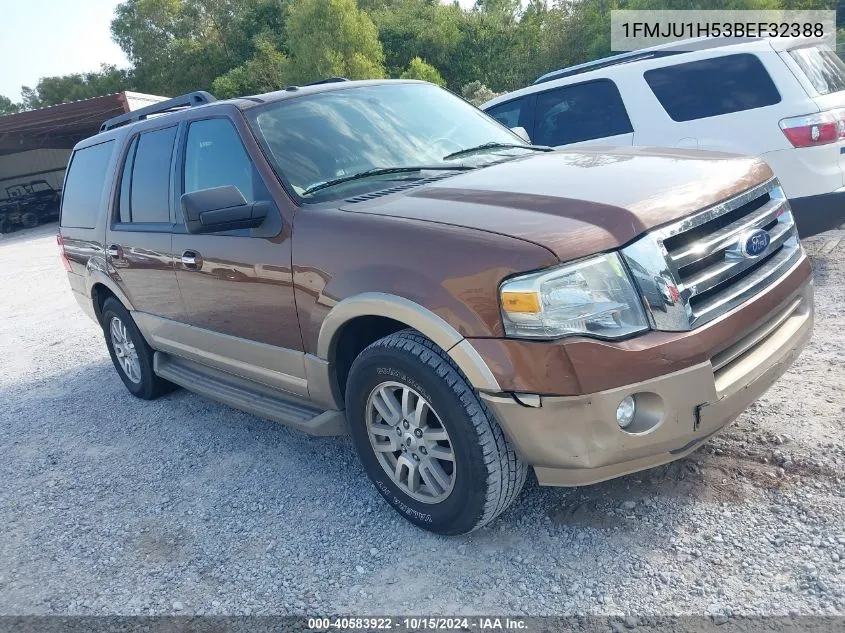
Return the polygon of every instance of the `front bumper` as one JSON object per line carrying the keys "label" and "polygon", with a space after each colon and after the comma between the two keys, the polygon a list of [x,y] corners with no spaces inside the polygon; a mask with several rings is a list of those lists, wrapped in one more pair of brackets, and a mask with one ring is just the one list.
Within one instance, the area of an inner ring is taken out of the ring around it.
{"label": "front bumper", "polygon": [[[522,398],[524,402],[540,406],[527,406],[510,395],[481,394],[523,459],[535,468],[540,485],[574,486],[591,484],[666,463],[689,454],[707,439],[728,425],[752,402],[762,395],[787,369],[809,340],[813,325],[812,285],[808,283],[789,303],[740,340],[705,362],[654,378],[587,395]],[[627,432],[616,424],[616,407],[627,395],[636,395],[638,414]]]}

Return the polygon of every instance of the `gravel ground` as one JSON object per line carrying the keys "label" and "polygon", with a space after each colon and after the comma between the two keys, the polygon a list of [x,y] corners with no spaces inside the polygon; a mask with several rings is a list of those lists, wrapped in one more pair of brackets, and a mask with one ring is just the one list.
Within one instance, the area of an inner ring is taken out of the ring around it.
{"label": "gravel ground", "polygon": [[668,466],[583,489],[542,489],[530,481],[519,500],[492,525],[465,537],[443,538],[414,529],[385,505],[364,476],[348,438],[315,439],[180,390],[152,403],[131,398],[114,372],[99,330],[76,308],[57,254],[53,225],[0,238],[0,614],[375,614],[709,614],[717,616],[768,614],[845,614],[845,371],[842,315],[845,302],[845,230],[807,242],[816,272],[817,323],[813,341],[788,374],[726,432],[688,458]]}

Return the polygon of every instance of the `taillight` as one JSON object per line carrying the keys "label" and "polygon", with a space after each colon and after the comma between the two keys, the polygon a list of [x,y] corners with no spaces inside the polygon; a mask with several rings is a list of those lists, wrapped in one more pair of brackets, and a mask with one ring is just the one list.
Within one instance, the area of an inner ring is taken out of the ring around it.
{"label": "taillight", "polygon": [[63,241],[61,234],[57,234],[56,239],[60,252],[60,257],[66,271],[71,272],[71,266],[65,252]]}
{"label": "taillight", "polygon": [[845,109],[836,109],[809,115],[789,118],[781,120],[779,125],[785,135],[794,147],[808,147],[829,144],[845,139]]}

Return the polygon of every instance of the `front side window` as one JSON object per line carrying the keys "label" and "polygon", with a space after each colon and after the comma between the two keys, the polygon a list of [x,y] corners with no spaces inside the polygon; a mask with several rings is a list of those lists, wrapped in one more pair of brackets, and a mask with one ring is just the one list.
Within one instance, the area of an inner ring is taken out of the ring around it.
{"label": "front side window", "polygon": [[184,175],[184,193],[230,185],[236,186],[247,201],[252,202],[269,199],[269,194],[247,153],[234,126],[228,119],[218,118],[192,122],[189,127],[185,152]]}
{"label": "front side window", "polygon": [[615,83],[609,80],[600,80],[570,85],[537,94],[533,140],[539,144],[556,146],[630,133],[633,131],[627,112]]}
{"label": "front side window", "polygon": [[508,102],[496,105],[486,110],[487,114],[491,116],[498,121],[509,128],[519,127],[522,108],[524,102],[524,98],[519,98]]}
{"label": "front side window", "polygon": [[114,141],[108,141],[100,144],[79,149],[72,156],[63,188],[61,215],[61,227],[95,228],[100,208],[100,204],[108,173],[108,169],[115,143]]}
{"label": "front side window", "polygon": [[141,133],[132,143],[127,154],[122,172],[119,208],[120,221],[126,223],[170,223],[170,180],[172,155],[177,127],[173,127]]}
{"label": "front side window", "polygon": [[676,122],[688,121],[768,106],[781,102],[780,94],[762,63],[755,54],[744,53],[722,56],[649,70],[644,73],[645,80],[669,116]]}
{"label": "front side window", "polygon": [[[373,169],[408,168],[418,166],[449,167],[477,165],[479,161],[490,160],[492,154],[524,154],[527,149],[499,147],[503,145],[525,146],[525,142],[491,118],[463,100],[438,87],[426,84],[396,83],[351,87],[313,94],[303,94],[250,109],[245,112],[250,125],[281,180],[306,201],[343,194],[345,186],[323,190],[318,197],[308,191],[323,183]],[[497,148],[468,152],[464,151],[489,143],[498,144]],[[384,187],[384,181],[377,181],[372,185]]]}

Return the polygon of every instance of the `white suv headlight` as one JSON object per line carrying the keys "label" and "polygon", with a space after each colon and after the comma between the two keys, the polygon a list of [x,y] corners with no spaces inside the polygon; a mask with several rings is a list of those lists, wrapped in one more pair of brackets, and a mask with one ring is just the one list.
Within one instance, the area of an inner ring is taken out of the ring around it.
{"label": "white suv headlight", "polygon": [[612,339],[625,337],[649,328],[641,301],[618,255],[612,253],[505,280],[499,288],[505,332],[507,336],[522,338],[554,338],[577,334]]}

